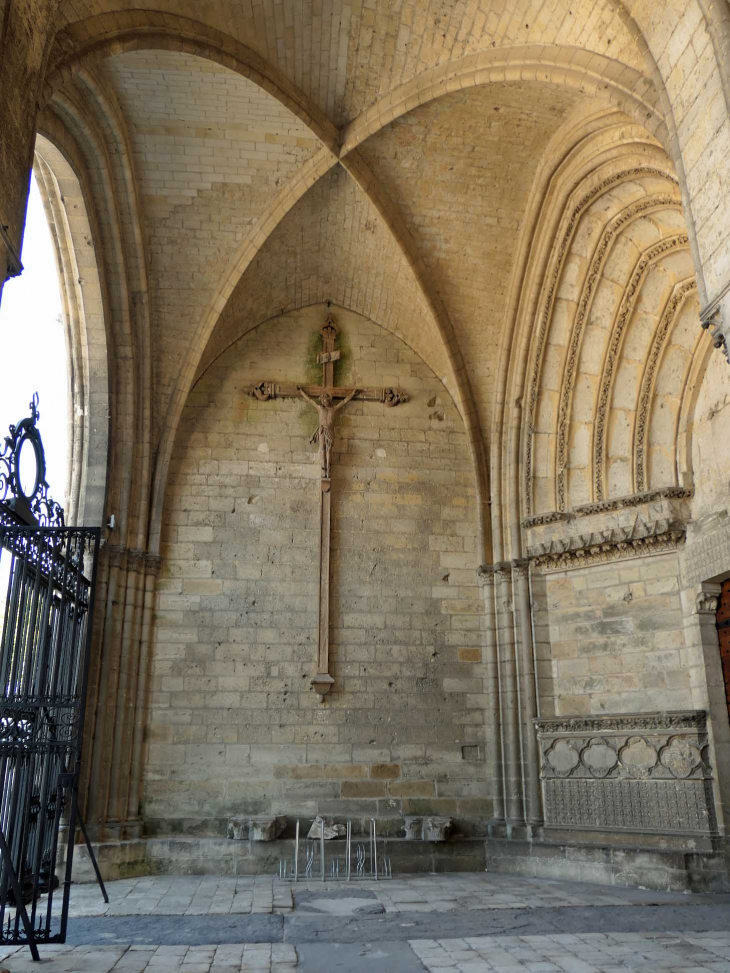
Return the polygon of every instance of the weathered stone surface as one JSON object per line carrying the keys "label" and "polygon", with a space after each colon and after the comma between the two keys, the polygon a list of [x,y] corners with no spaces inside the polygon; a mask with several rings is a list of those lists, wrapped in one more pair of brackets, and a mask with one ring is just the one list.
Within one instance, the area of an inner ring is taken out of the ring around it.
{"label": "weathered stone surface", "polygon": [[319,815],[313,821],[308,833],[307,837],[313,839],[321,839],[324,830],[324,839],[329,840],[343,837],[346,832],[346,826],[338,824]]}
{"label": "weathered stone surface", "polygon": [[423,823],[423,836],[424,840],[432,842],[439,842],[446,841],[452,831],[453,825],[453,819],[450,817],[426,817]]}
{"label": "weathered stone surface", "polygon": [[240,818],[233,818],[229,820],[227,829],[228,837],[238,840],[264,841],[272,841],[279,837],[286,825],[285,817],[275,816],[271,817],[262,815]]}

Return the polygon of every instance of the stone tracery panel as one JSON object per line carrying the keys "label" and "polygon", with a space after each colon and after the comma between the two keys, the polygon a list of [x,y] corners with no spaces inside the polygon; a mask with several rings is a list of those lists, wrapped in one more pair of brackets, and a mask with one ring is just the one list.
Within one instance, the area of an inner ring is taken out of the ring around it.
{"label": "stone tracery panel", "polygon": [[712,834],[717,829],[712,794],[712,772],[708,763],[706,717],[704,710],[684,712],[560,718],[535,720],[542,760],[541,773],[544,797],[546,826],[550,827],[644,832]]}

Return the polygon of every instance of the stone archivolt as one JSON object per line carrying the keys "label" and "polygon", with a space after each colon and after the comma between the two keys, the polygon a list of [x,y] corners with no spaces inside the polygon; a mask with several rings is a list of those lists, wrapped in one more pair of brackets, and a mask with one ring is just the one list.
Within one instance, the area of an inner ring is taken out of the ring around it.
{"label": "stone archivolt", "polygon": [[559,245],[555,249],[552,266],[544,292],[536,340],[532,343],[533,353],[533,365],[527,400],[526,418],[528,429],[524,461],[525,506],[527,515],[532,514],[532,468],[533,434],[545,344],[549,333],[559,283],[570,246],[581,218],[591,203],[616,185],[643,176],[655,176],[668,179],[666,171],[650,166],[636,166],[612,174],[582,196],[567,217]]}
{"label": "stone archivolt", "polygon": [[[642,214],[664,207],[677,207],[678,199],[672,196],[650,196],[627,207],[607,228],[596,251],[591,268],[584,285],[582,297],[573,323],[568,353],[564,368],[563,387],[559,412],[556,468],[557,472],[557,504],[559,510],[564,510],[566,505],[566,468],[568,460],[568,430],[573,388],[579,373],[580,352],[592,299],[601,276],[601,272],[612,242],[621,229]],[[676,238],[666,240],[649,249],[642,257],[624,293],[604,364],[604,374],[597,412],[597,424],[601,421],[602,411],[604,420],[608,395],[608,387],[621,337],[636,294],[647,269],[654,260],[680,245],[686,245],[688,237],[684,234]],[[602,493],[596,493],[596,499],[602,499]]]}
{"label": "stone archivolt", "polygon": [[[604,500],[604,470],[606,455],[605,432],[614,377],[622,341],[642,283],[651,265],[664,255],[687,246],[689,237],[684,233],[662,241],[647,250],[640,259],[622,298],[621,305],[614,324],[603,367],[594,428],[593,463],[594,487],[594,496],[596,501]],[[639,489],[644,489],[642,479]],[[676,311],[678,304],[672,309]]]}

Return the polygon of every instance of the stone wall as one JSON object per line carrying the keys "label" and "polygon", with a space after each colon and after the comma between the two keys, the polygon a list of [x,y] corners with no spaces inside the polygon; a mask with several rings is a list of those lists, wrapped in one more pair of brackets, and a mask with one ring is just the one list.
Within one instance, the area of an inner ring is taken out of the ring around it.
{"label": "stone wall", "polygon": [[531,529],[532,589],[541,712],[543,716],[675,710],[692,707],[690,665],[686,650],[685,623],[680,589],[679,562],[689,505],[681,490],[670,490],[679,497],[657,496],[639,503],[639,497],[587,506],[583,514],[579,509],[558,522]]}
{"label": "stone wall", "polygon": [[260,813],[312,816],[316,813],[400,818],[402,814],[439,813],[454,815],[471,831],[488,815],[482,733],[484,700],[477,596],[473,475],[461,419],[439,380],[404,344],[358,314],[335,310],[343,357],[334,382],[403,387],[412,400],[391,410],[374,403],[350,403],[338,416],[333,471],[331,670],[337,682],[323,704],[309,687],[316,651],[316,595],[318,580],[318,459],[308,440],[315,425],[314,410],[299,400],[256,401],[244,395],[244,386],[262,379],[318,381],[320,370],[314,361],[327,308],[319,305],[266,322],[233,346],[207,370],[188,401],[175,447],[164,517],[163,567],[159,583],[144,811],[149,832],[224,833],[227,816]]}

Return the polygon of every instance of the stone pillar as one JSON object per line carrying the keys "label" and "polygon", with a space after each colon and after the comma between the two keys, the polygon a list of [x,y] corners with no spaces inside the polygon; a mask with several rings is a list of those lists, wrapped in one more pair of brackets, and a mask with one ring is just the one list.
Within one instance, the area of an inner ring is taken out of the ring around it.
{"label": "stone pillar", "polygon": [[484,608],[486,685],[485,689],[488,703],[485,719],[485,757],[490,776],[493,804],[492,819],[493,823],[503,823],[505,816],[503,782],[504,770],[500,694],[499,664],[495,620],[495,588],[494,567],[484,566],[479,569],[478,575],[482,588]]}
{"label": "stone pillar", "polygon": [[524,824],[519,706],[519,690],[517,668],[513,607],[512,572],[510,562],[501,562],[495,565],[495,591],[496,623],[502,720],[504,740],[504,774],[505,818],[508,825]]}
{"label": "stone pillar", "polygon": [[718,817],[718,830],[723,834],[727,834],[730,827],[730,730],[716,623],[716,615],[721,588],[719,583],[705,582],[685,592],[687,597],[693,601],[691,615],[686,615],[685,636],[687,644],[685,657],[690,669],[693,705],[698,709],[706,709],[708,716],[707,725],[711,751],[711,761],[714,765],[713,788]]}
{"label": "stone pillar", "polygon": [[87,715],[88,732],[84,755],[86,770],[86,814],[90,832],[95,840],[138,838],[141,833],[140,809],[144,735],[147,701],[151,630],[156,578],[161,560],[144,552],[113,545],[102,547],[98,596],[98,619],[92,649],[92,662]]}
{"label": "stone pillar", "polygon": [[515,628],[520,677],[520,705],[525,803],[526,822],[530,825],[542,824],[541,796],[539,774],[539,755],[534,720],[538,717],[534,651],[529,586],[529,559],[515,559],[512,563],[512,573],[515,592]]}

